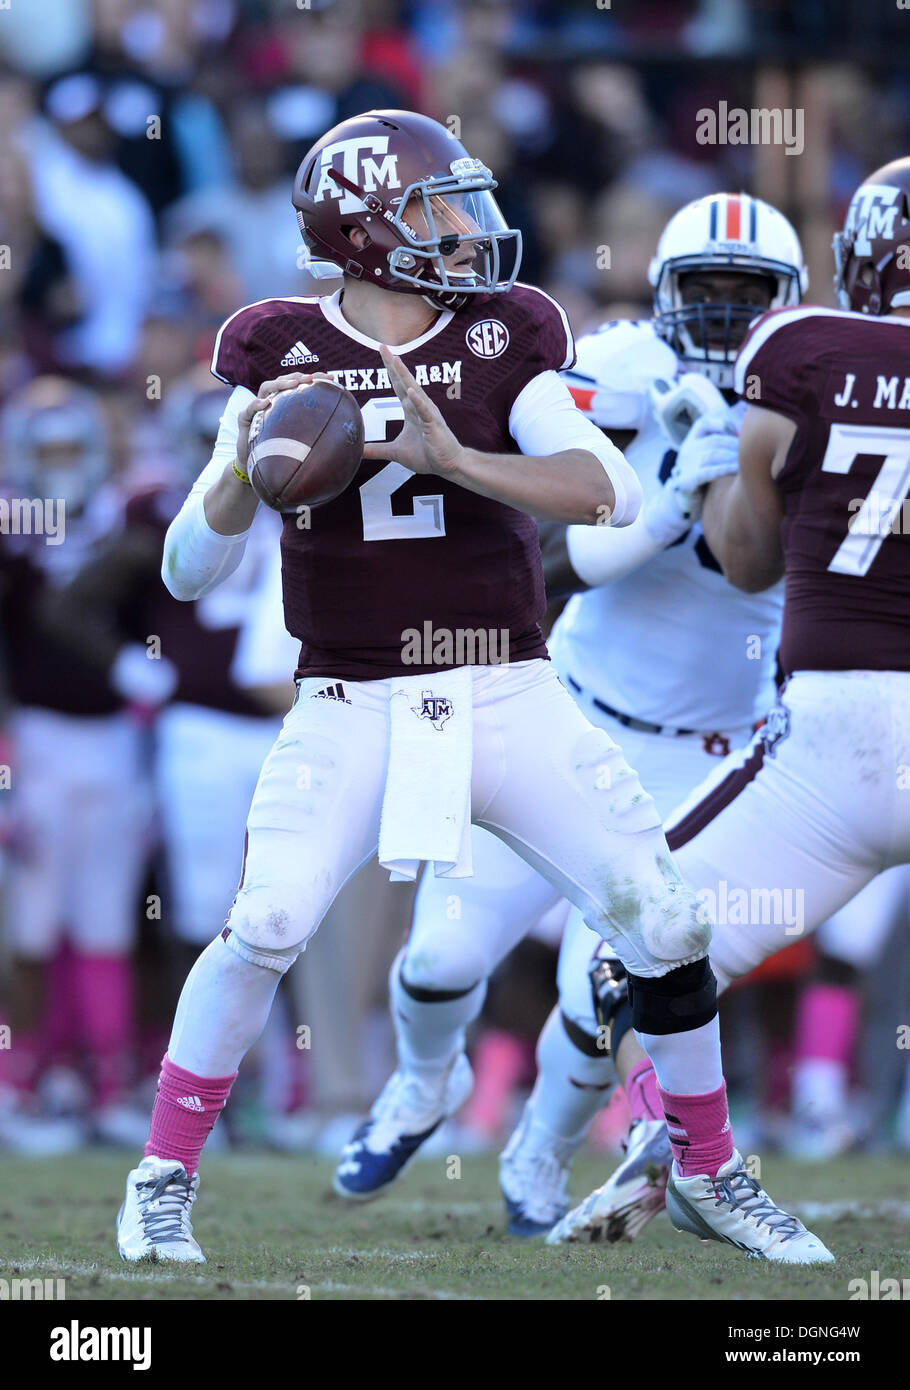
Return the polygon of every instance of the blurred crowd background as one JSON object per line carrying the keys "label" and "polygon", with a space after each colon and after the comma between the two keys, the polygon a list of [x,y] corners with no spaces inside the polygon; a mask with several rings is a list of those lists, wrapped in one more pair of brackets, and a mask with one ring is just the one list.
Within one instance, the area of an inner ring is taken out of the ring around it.
{"label": "blurred crowd background", "polygon": [[[832,304],[830,239],[856,185],[876,166],[909,150],[910,78],[902,61],[910,17],[892,3],[713,0],[569,0],[309,0],[12,0],[0,9],[0,480],[2,496],[68,497],[66,539],[17,535],[0,523],[0,637],[3,666],[0,838],[0,1146],[46,1154],[86,1142],[140,1143],[176,997],[192,956],[220,927],[239,869],[245,813],[258,767],[288,703],[295,648],[277,622],[277,545],[267,517],[237,585],[189,618],[168,601],[158,577],[162,531],[204,462],[225,394],[207,371],[216,328],[246,301],[309,292],[289,181],[304,151],[332,124],[371,107],[413,107],[457,127],[469,151],[493,167],[506,220],[524,231],[523,275],[564,302],[577,335],[608,318],[649,314],[648,263],[666,219],[682,204],[706,192],[747,190],[771,200],[798,225],[810,269],[810,300]],[[218,1131],[222,1142],[337,1151],[393,1067],[385,974],[409,921],[411,892],[369,869],[347,890],[282,989],[278,1007]],[[896,1031],[907,1015],[906,911],[873,959],[826,973],[826,988],[854,990],[860,1005],[847,1056],[800,1057],[799,994],[818,965],[815,946],[801,941],[724,1001],[727,1057],[743,1147],[773,1141],[817,1156],[834,1146],[910,1144],[910,1111]],[[554,941],[528,941],[499,974],[472,1044],[479,1086],[460,1121],[463,1143],[494,1144],[505,1136],[533,1072],[533,1041],[554,1000]],[[697,111],[729,106],[795,106],[805,111],[805,152],[697,142]],[[809,1062],[831,1112],[807,1139],[793,1067]],[[619,1099],[598,1129],[597,1142],[613,1148],[623,1120]]]}

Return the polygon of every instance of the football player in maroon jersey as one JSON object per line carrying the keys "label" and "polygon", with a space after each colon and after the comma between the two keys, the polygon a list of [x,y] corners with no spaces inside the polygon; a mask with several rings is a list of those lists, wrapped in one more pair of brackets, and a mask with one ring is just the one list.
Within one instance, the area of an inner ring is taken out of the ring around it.
{"label": "football player in maroon jersey", "polygon": [[[754,593],[786,578],[780,661],[787,679],[778,702],[751,744],[728,757],[673,814],[666,833],[677,863],[715,920],[709,957],[721,988],[822,923],[887,868],[910,859],[910,621],[910,158],[902,158],[872,173],[855,193],[835,245],[837,310],[809,306],[771,311],[755,322],[737,360],[734,384],[749,405],[739,438],[739,471],[708,486],[701,518],[707,541],[731,583]],[[610,1212],[607,1188],[598,1200],[593,1193],[554,1230],[554,1239],[590,1239]],[[711,1184],[680,1197],[695,1227]]]}
{"label": "football player in maroon jersey", "polygon": [[[606,436],[578,411],[558,373],[575,359],[565,312],[545,294],[516,280],[521,240],[498,213],[491,173],[439,124],[413,113],[388,111],[352,118],[317,141],[298,171],[293,197],[309,251],[343,271],[343,289],[321,300],[267,300],[232,315],[218,335],[212,370],[234,387],[213,457],[168,532],[162,573],[172,594],[190,599],[208,591],[238,563],[257,504],[246,475],[249,424],[275,391],[308,378],[281,368],[297,362],[327,374],[354,394],[363,412],[368,444],[355,483],[310,517],[287,516],[281,538],[286,626],[301,643],[295,703],[261,773],[248,820],[246,861],[226,927],[196,962],[184,987],[162,1073],[145,1157],[129,1176],[117,1234],[122,1257],[203,1261],[189,1222],[202,1144],[228,1097],[238,1066],[264,1025],[277,986],[347,879],[375,854],[394,874],[413,877],[421,860],[453,879],[470,874],[469,824],[482,824],[516,848],[582,910],[588,923],[613,943],[629,972],[634,1023],[655,1065],[674,1130],[679,1173],[712,1189],[697,1232],[778,1261],[812,1263],[833,1259],[821,1242],[749,1182],[730,1132],[720,1058],[714,982],[706,957],[710,926],[671,860],[654,804],[608,734],[591,726],[553,673],[539,629],[545,595],[535,517],[563,522],[629,524],[641,503],[636,475]],[[441,1115],[457,1107],[470,1079],[457,1066],[428,1082]],[[383,1147],[403,1167],[413,1134]]]}
{"label": "football player in maroon jersey", "polygon": [[[148,813],[141,731],[127,708],[137,698],[147,698],[158,672],[133,669],[131,645],[115,670],[99,673],[80,651],[61,643],[47,616],[57,591],[91,561],[121,518],[122,502],[113,483],[109,428],[97,395],[58,376],[37,377],[9,400],[0,419],[5,472],[0,500],[0,630],[8,701],[10,836],[5,924],[12,969],[10,996],[16,1047],[0,1056],[0,1145],[35,1154],[72,1148],[89,1136],[104,1142],[136,1143],[142,1119],[125,1100],[133,1017],[132,982],[133,925],[144,860]],[[53,1117],[43,1112],[38,1082],[47,1061],[46,1019],[53,1010],[53,961],[65,940],[70,950],[65,984],[90,1091],[86,1117]],[[119,615],[120,596],[115,591],[106,595],[106,617]]]}

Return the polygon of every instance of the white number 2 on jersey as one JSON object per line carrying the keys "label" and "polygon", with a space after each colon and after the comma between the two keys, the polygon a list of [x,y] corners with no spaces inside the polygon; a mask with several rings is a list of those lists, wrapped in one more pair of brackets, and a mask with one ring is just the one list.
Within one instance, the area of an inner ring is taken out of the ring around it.
{"label": "white number 2 on jersey", "polygon": [[867,573],[883,542],[891,532],[891,520],[901,507],[910,486],[910,431],[896,427],[832,424],[821,470],[846,475],[859,454],[885,455],[883,463],[860,509],[851,516],[848,533],[827,567],[829,571],[859,577]]}
{"label": "white number 2 on jersey", "polygon": [[[419,495],[413,499],[412,513],[404,515],[393,515],[391,503],[392,494],[415,475],[402,464],[390,462],[360,488],[364,541],[434,538],[446,535],[442,495]],[[371,398],[362,407],[366,442],[380,442],[386,439],[388,422],[404,420],[404,413],[398,396]]]}

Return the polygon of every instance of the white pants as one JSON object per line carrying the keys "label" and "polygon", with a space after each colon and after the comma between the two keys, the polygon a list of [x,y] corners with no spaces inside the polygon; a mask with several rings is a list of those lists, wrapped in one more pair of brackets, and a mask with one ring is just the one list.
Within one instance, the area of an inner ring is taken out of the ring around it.
{"label": "white pants", "polygon": [[[710,930],[669,856],[656,808],[612,738],[588,723],[547,662],[535,660],[509,666],[472,668],[474,736],[471,820],[493,831],[580,909],[587,922],[607,940],[631,972],[654,977],[705,955]],[[347,701],[313,698],[327,679],[301,680],[298,697],[263,768],[250,811],[243,879],[229,917],[228,945],[249,961],[284,971],[315,930],[340,888],[376,851],[389,748],[389,681],[343,682]],[[467,880],[445,880],[450,912],[458,914]]]}
{"label": "white pants", "polygon": [[746,749],[726,760],[672,816],[668,832],[681,870],[717,923],[709,951],[720,984],[747,972],[771,954],[818,927],[885,869],[910,862],[910,673],[852,672],[803,672],[793,676],[767,725]]}
{"label": "white pants", "polygon": [[88,955],[126,955],[132,946],[152,802],[143,762],[143,734],[126,714],[81,717],[38,708],[18,709],[12,720],[14,757],[10,792],[18,851],[10,857],[8,913],[10,944],[17,954],[40,961],[51,958],[65,929],[76,949]]}
{"label": "white pants", "polygon": [[[626,728],[601,712],[598,719],[617,737],[621,737],[626,755],[635,765],[644,784],[654,798],[659,812],[664,820],[693,787],[712,774],[722,760],[719,754],[708,749],[723,747],[734,750],[748,740],[752,731],[746,727],[722,732],[721,739],[713,742],[698,734],[673,737]],[[598,1026],[594,1011],[592,990],[588,970],[593,959],[612,955],[601,939],[591,932],[577,912],[572,909],[568,916],[559,957],[557,976],[561,1011],[586,1032],[596,1036]]]}
{"label": "white pants", "polygon": [[[613,955],[600,934],[587,927],[582,913],[559,895],[558,889],[494,836],[476,827],[473,832],[474,877],[460,886],[457,907],[452,905],[452,885],[426,872],[420,884],[406,957],[408,982],[423,988],[443,990],[464,989],[491,974],[508,953],[545,918],[548,922],[561,913],[565,925],[558,971],[561,1008],[581,1025],[597,1032],[587,967],[593,955]],[[708,752],[701,735],[670,737],[629,729],[580,696],[572,696],[588,718],[622,746],[624,756],[633,766],[663,816],[720,761],[717,755]],[[749,736],[749,728],[728,732],[727,745],[734,748]]]}
{"label": "white pants", "polygon": [[225,887],[236,873],[243,847],[245,822],[262,764],[278,733],[279,719],[238,715],[180,702],[163,710],[157,721],[155,768],[159,808],[169,875],[170,915],[177,936],[190,943],[204,945],[211,939],[214,924],[224,917]]}
{"label": "white pants", "polygon": [[870,969],[878,960],[897,921],[910,922],[910,866],[901,865],[886,870],[872,881],[818,929],[818,945],[827,954],[860,970]]}

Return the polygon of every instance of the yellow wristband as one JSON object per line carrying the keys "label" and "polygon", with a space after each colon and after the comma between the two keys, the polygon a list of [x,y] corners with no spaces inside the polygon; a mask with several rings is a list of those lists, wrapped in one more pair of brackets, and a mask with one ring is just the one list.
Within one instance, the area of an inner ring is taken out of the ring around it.
{"label": "yellow wristband", "polygon": [[250,482],[248,474],[242,470],[237,459],[235,458],[231,465],[234,475],[245,484],[249,486]]}

